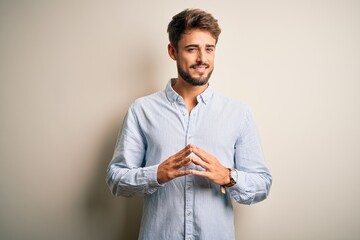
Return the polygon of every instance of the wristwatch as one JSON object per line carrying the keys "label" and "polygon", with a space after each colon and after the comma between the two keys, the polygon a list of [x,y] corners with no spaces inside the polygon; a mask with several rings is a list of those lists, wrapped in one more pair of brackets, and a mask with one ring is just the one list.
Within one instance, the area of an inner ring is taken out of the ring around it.
{"label": "wristwatch", "polygon": [[233,179],[236,178],[237,173],[235,169],[228,168],[229,172],[229,174],[230,182],[227,184],[222,186],[227,187],[231,187],[235,185],[236,183],[237,182]]}
{"label": "wristwatch", "polygon": [[235,185],[236,184],[236,180],[235,182],[234,178],[237,178],[237,173],[235,169],[228,168],[229,172],[230,183],[229,183],[225,185],[221,185],[220,187],[220,191],[224,194],[226,193],[225,187],[231,187]]}

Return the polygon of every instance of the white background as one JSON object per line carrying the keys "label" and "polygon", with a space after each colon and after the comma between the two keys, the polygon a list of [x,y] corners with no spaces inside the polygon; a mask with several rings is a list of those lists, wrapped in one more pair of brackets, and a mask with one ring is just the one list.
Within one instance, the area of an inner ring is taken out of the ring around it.
{"label": "white background", "polygon": [[141,213],[141,199],[114,198],[105,184],[106,167],[112,156],[118,130],[128,106],[135,98],[163,89],[170,78],[176,76],[176,65],[167,55],[167,25],[173,15],[188,7],[197,7],[211,12],[219,21],[222,31],[217,48],[215,68],[211,81],[214,88],[226,95],[242,100],[251,107],[260,132],[267,163],[273,175],[273,185],[269,198],[264,202],[251,206],[236,205],[236,239],[255,240],[360,239],[360,126],[360,2],[354,0],[310,1],[177,1],[163,0],[141,1],[2,1],[0,8],[0,239],[53,239],[95,239],[136,239]]}

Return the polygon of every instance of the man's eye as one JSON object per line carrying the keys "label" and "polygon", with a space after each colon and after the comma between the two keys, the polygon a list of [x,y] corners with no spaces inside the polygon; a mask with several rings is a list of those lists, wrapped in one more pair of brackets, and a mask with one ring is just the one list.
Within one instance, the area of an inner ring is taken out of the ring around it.
{"label": "man's eye", "polygon": [[196,50],[196,48],[188,48],[187,51],[190,52],[195,52]]}
{"label": "man's eye", "polygon": [[206,50],[209,52],[213,52],[214,50],[214,48],[207,48]]}

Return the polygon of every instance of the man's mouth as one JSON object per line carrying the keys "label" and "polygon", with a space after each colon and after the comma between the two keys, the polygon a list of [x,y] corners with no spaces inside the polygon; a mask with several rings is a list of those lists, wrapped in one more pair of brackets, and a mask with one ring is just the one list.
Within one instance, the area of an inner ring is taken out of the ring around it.
{"label": "man's mouth", "polygon": [[203,64],[199,65],[197,64],[195,65],[191,65],[190,67],[198,71],[205,71],[208,67],[209,69],[209,65],[207,64]]}

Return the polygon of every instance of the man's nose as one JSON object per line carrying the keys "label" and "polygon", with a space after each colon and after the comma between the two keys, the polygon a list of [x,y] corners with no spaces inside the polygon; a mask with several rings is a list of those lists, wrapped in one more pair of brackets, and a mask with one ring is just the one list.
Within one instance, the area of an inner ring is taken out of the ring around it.
{"label": "man's nose", "polygon": [[206,61],[206,56],[203,50],[200,50],[198,51],[197,62],[205,63]]}

